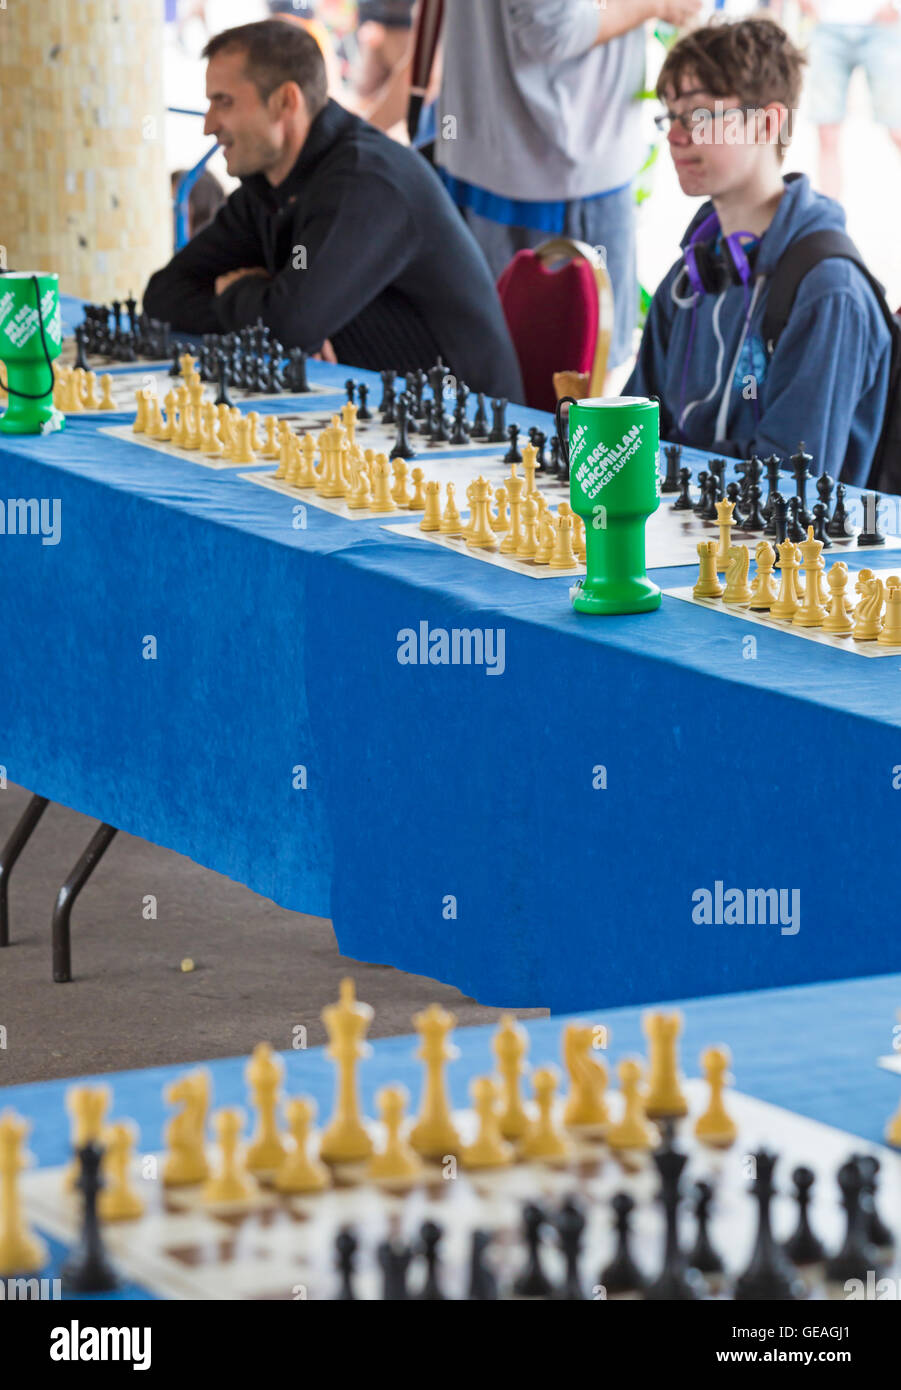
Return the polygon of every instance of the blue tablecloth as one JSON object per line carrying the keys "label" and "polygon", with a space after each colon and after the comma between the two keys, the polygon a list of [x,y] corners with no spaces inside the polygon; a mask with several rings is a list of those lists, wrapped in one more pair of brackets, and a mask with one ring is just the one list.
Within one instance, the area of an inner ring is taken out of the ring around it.
{"label": "blue tablecloth", "polygon": [[[893,768],[901,764],[899,664],[894,658],[868,660],[756,626],[756,658],[748,660],[742,623],[666,597],[658,614],[593,620],[572,613],[567,578],[534,580],[390,534],[374,519],[347,521],[310,506],[305,530],[294,530],[291,498],[97,434],[98,418],[73,417],[61,434],[0,443],[0,496],[60,498],[63,523],[59,546],[28,536],[2,537],[0,759],[10,780],[194,858],[291,908],[332,916],[342,952],[448,980],[485,1002],[572,1008],[882,972],[901,967],[893,877],[901,800]],[[505,629],[505,671],[492,679],[481,666],[400,665],[399,631],[429,626]],[[800,892],[800,930],[789,936],[779,926],[707,925],[693,921],[694,892],[717,885]],[[313,364],[312,376],[340,391],[348,369]],[[669,585],[690,583],[693,570],[670,569],[655,577]],[[157,638],[156,661],[141,655],[148,635]],[[516,408],[523,426],[550,418]],[[606,790],[595,789],[597,766],[606,767]]]}

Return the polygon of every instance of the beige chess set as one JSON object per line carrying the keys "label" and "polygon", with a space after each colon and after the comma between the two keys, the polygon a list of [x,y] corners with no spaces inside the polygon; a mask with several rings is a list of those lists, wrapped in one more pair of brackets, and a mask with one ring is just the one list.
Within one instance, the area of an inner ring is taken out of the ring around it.
{"label": "beige chess set", "polygon": [[[788,539],[774,547],[766,538],[755,546],[756,573],[750,578],[751,553],[748,545],[731,543],[731,501],[718,502],[720,539],[698,542],[699,577],[694,586],[663,590],[672,597],[712,607],[748,622],[761,624],[865,656],[897,656],[901,650],[901,574],[863,568],[854,573],[841,558],[826,569],[823,542],[815,538],[812,525],[801,544]],[[852,578],[856,599],[851,597]]]}
{"label": "beige chess set", "polygon": [[[527,1097],[529,1034],[511,1014],[503,1017],[491,1040],[496,1072],[470,1079],[471,1111],[451,1108],[446,1073],[459,1054],[450,1040],[455,1015],[435,1004],[414,1017],[424,1075],[419,1115],[407,1122],[408,1092],[400,1085],[385,1085],[376,1095],[378,1122],[365,1117],[357,1094],[373,1012],[344,980],[338,1001],[322,1012],[336,1073],[334,1111],[321,1132],[315,1130],[316,1104],[309,1096],[284,1097],[285,1062],[266,1043],[255,1047],[244,1071],[257,1123],[244,1143],[245,1112],[231,1105],[211,1113],[211,1077],[204,1067],[182,1074],[165,1089],[165,1101],[176,1109],[165,1130],[165,1152],[136,1156],[137,1128],[129,1119],[110,1122],[111,1088],[74,1084],[66,1095],[76,1155],[93,1143],[102,1147],[103,1181],[96,1204],[106,1250],[119,1273],[159,1296],[174,1298],[379,1298],[381,1254],[428,1228],[441,1233],[445,1297],[498,1296],[466,1294],[474,1239],[490,1240],[492,1279],[513,1289],[524,1258],[519,1216],[523,1204],[578,1203],[585,1214],[586,1297],[642,1297],[640,1284],[630,1290],[619,1256],[627,1222],[639,1262],[648,1270],[659,1262],[664,1236],[653,1154],[677,1138],[707,1209],[713,1200],[724,1258],[708,1270],[705,1296],[721,1297],[754,1244],[753,1151],[757,1145],[778,1143],[781,1164],[809,1163],[803,1219],[812,1218],[825,1248],[841,1246],[844,1217],[831,1185],[837,1168],[859,1142],[838,1130],[729,1089],[730,1054],[723,1046],[706,1047],[700,1059],[705,1080],[683,1080],[678,1055],[681,1015],[650,1010],[644,1017],[649,1063],[626,1055],[616,1065],[620,1093],[608,1094],[610,1034],[587,1020],[566,1023],[560,1040],[569,1091],[558,1097],[560,1074],[553,1064],[534,1067]],[[42,1270],[48,1257],[42,1233],[71,1246],[80,1232],[79,1163],[27,1171],[27,1121],[8,1110],[0,1119],[0,1278]],[[881,1147],[867,1160],[881,1171],[881,1196],[888,1210],[901,1208],[901,1156]],[[360,1258],[354,1292],[336,1293],[335,1255],[350,1239]],[[830,1288],[820,1260],[803,1271],[809,1297],[849,1296]],[[792,1229],[792,1202],[786,1193],[777,1199],[773,1222],[780,1240]],[[901,1108],[887,1125],[887,1142],[901,1146]],[[557,1248],[543,1252],[552,1281],[562,1268]]]}

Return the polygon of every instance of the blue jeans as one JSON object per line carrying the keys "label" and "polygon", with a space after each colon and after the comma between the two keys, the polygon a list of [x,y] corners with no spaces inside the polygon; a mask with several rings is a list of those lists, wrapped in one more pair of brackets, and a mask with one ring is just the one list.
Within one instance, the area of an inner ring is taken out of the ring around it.
{"label": "blue jeans", "polygon": [[[615,319],[608,368],[614,368],[628,359],[632,352],[633,334],[638,322],[638,292],[635,235],[635,206],[634,193],[631,187],[605,196],[572,202],[566,205],[565,225],[559,234],[604,249],[614,295]],[[532,249],[551,239],[554,234],[529,228],[507,226],[487,219],[464,207],[461,212],[480,246],[496,281],[519,250]]]}

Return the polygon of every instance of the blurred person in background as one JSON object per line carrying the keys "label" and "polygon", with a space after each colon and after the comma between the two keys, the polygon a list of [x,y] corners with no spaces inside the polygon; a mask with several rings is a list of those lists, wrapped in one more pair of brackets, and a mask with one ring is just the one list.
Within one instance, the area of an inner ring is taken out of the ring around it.
{"label": "blurred person in background", "polygon": [[841,131],[846,114],[848,89],[854,71],[861,67],[866,73],[875,122],[884,126],[897,150],[901,153],[901,0],[800,0],[801,11],[815,22],[809,50],[810,73],[809,82],[811,120],[819,129],[819,187],[824,194],[840,200],[842,194]]}
{"label": "blurred person in background", "polygon": [[[212,221],[220,207],[224,204],[227,195],[219,181],[211,171],[205,169],[191,188],[188,197],[188,237],[192,238]],[[175,199],[180,181],[187,171],[177,170],[171,174],[171,184],[173,200]]]}

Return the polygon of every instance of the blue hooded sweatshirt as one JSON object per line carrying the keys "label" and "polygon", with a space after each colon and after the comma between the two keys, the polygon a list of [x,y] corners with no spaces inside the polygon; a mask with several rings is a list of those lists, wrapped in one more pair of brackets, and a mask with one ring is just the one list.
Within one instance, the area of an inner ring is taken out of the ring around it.
{"label": "blue hooded sweatshirt", "polygon": [[[623,394],[660,397],[662,437],[716,453],[739,457],[793,454],[802,440],[813,457],[813,470],[865,487],[883,425],[890,373],[891,337],[872,290],[857,267],[839,258],[826,259],[803,278],[788,322],[770,358],[761,336],[770,276],[789,244],[801,237],[824,229],[845,230],[845,214],[838,202],[814,192],[806,176],[794,173],[785,177],[785,191],[774,218],[760,240],[750,288],[731,284],[721,293],[693,294],[682,258],[671,268],[654,296],[635,367]],[[693,219],[681,243],[684,248],[699,225],[715,211],[708,201]]]}

